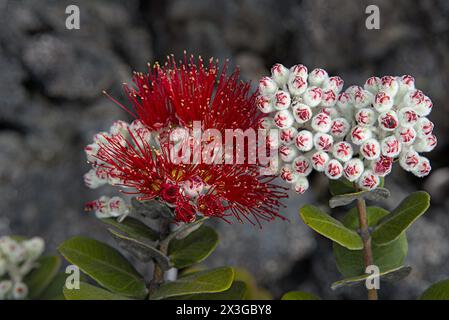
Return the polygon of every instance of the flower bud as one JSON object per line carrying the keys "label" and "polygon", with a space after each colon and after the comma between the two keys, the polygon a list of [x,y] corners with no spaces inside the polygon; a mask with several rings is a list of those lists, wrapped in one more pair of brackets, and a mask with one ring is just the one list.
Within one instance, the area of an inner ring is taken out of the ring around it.
{"label": "flower bud", "polygon": [[313,168],[312,167],[310,160],[304,156],[301,155],[294,159],[293,162],[292,166],[294,171],[300,176],[305,177],[303,176],[308,176],[311,172]]}
{"label": "flower bud", "polygon": [[422,117],[418,119],[417,122],[414,127],[416,131],[417,135],[417,137],[422,138],[426,137],[428,135],[432,134],[434,128],[434,124],[428,118]]}
{"label": "flower bud", "polygon": [[288,145],[290,146],[284,145],[283,145],[279,147],[279,154],[283,162],[291,162],[297,157],[299,153],[297,148],[294,146]]}
{"label": "flower bud", "polygon": [[365,159],[370,160],[374,160],[379,158],[381,154],[381,150],[379,142],[375,139],[369,139],[363,143],[362,144],[360,148],[360,152]]}
{"label": "flower bud", "polygon": [[289,128],[293,125],[294,121],[294,117],[293,116],[289,110],[282,110],[280,111],[279,111],[275,114],[273,119],[276,126],[280,129],[285,129]]}
{"label": "flower bud", "polygon": [[407,146],[413,144],[415,140],[417,135],[416,132],[413,127],[399,127],[397,131],[396,132],[396,136],[402,145]]}
{"label": "flower bud", "polygon": [[271,69],[272,78],[277,84],[280,88],[286,84],[289,77],[290,72],[288,68],[279,63],[274,64]]}
{"label": "flower bud", "polygon": [[86,186],[92,189],[95,189],[107,183],[107,180],[103,179],[100,179],[97,175],[97,169],[90,169],[85,175],[84,173],[83,179]]}
{"label": "flower bud", "polygon": [[85,153],[86,153],[86,157],[88,162],[93,164],[97,164],[99,160],[97,157],[98,152],[100,148],[100,146],[96,143],[95,143],[87,145],[84,149]]}
{"label": "flower bud", "polygon": [[404,127],[413,127],[416,123],[418,120],[418,115],[414,110],[413,108],[409,107],[404,107],[398,111],[398,118],[401,126]]}
{"label": "flower bud", "polygon": [[294,183],[298,180],[299,176],[299,175],[295,173],[290,165],[285,165],[281,168],[280,173],[280,175],[281,179],[288,183]]}
{"label": "flower bud", "polygon": [[416,110],[419,106],[424,104],[425,102],[425,96],[421,90],[414,89],[416,90],[413,90],[407,91],[403,99],[403,103],[406,107],[410,107]]}
{"label": "flower bud", "polygon": [[329,152],[331,149],[333,145],[333,138],[331,135],[318,132],[314,137],[313,142],[316,149],[320,151],[321,150],[322,151]]}
{"label": "flower bud", "polygon": [[300,103],[294,103],[292,107],[293,115],[297,123],[302,124],[306,123],[308,121],[312,118],[313,113],[310,107],[304,104]]}
{"label": "flower bud", "polygon": [[382,91],[381,91],[376,94],[376,95],[374,99],[374,103],[373,105],[376,110],[380,113],[388,111],[393,107],[394,102],[392,97],[386,93]]}
{"label": "flower bud", "polygon": [[417,139],[413,146],[414,146],[414,149],[418,152],[429,152],[433,150],[436,147],[437,143],[437,139],[435,135],[432,134],[427,136],[426,137]]}
{"label": "flower bud", "polygon": [[294,183],[293,187],[294,191],[298,194],[303,194],[309,187],[309,183],[307,178],[305,177],[299,177],[297,181]]}
{"label": "flower bud", "polygon": [[414,150],[413,149],[409,149],[406,151],[401,152],[401,154],[399,158],[399,163],[402,168],[407,171],[411,171],[418,165],[420,157],[418,153]]}
{"label": "flower bud", "polygon": [[128,129],[129,125],[125,121],[119,120],[118,120],[114,122],[109,131],[111,135],[120,135],[124,137],[128,134]]}
{"label": "flower bud", "polygon": [[350,95],[351,101],[356,109],[359,109],[364,108],[368,106],[373,102],[374,98],[372,94],[368,91],[360,87],[355,87]]}
{"label": "flower bud", "polygon": [[299,132],[298,133],[295,139],[295,144],[299,151],[305,152],[309,151],[313,148],[314,144],[313,135],[310,131],[304,130],[303,130]]}
{"label": "flower bud", "polygon": [[311,162],[313,169],[314,169],[319,172],[323,172],[325,169],[327,164],[330,159],[329,155],[325,152],[323,151],[316,151],[311,157]]}
{"label": "flower bud", "polygon": [[28,288],[24,283],[20,282],[15,282],[11,291],[12,293],[12,298],[15,300],[21,300],[26,298],[28,294]]}
{"label": "flower bud", "polygon": [[393,162],[393,158],[387,157],[381,155],[379,159],[375,160],[372,165],[372,170],[376,175],[384,177],[389,174],[391,173]]}
{"label": "flower bud", "polygon": [[350,126],[348,122],[345,118],[336,118],[331,122],[331,126],[330,131],[331,135],[336,138],[342,138],[346,136],[350,129]]}
{"label": "flower bud", "polygon": [[342,89],[344,85],[344,82],[342,78],[338,76],[332,76],[325,80],[323,85],[323,89],[327,90],[331,90],[336,93],[339,93]]}
{"label": "flower bud", "polygon": [[313,108],[314,107],[318,106],[320,104],[323,97],[323,92],[321,88],[312,86],[313,87],[308,87],[303,95],[303,100],[305,104]]}
{"label": "flower bud", "polygon": [[343,171],[345,178],[351,182],[357,181],[356,180],[360,177],[364,170],[364,166],[362,161],[358,158],[353,158],[348,161],[344,164]]}
{"label": "flower bud", "polygon": [[352,142],[357,145],[360,145],[372,137],[372,133],[370,129],[371,128],[359,126],[354,126],[356,127],[353,127],[350,133]]}
{"label": "flower bud", "polygon": [[380,79],[381,78],[375,77],[374,76],[367,79],[364,85],[364,89],[372,93],[372,94],[376,94],[379,91]]}
{"label": "flower bud", "polygon": [[314,86],[321,86],[328,78],[328,74],[325,70],[318,68],[317,68],[310,72],[308,79],[309,83]]}
{"label": "flower bud", "polygon": [[291,101],[290,94],[287,92],[280,90],[276,92],[274,97],[273,104],[274,108],[279,111],[280,110],[285,110],[289,108],[291,103]]}
{"label": "flower bud", "polygon": [[346,116],[350,116],[350,115],[352,112],[352,106],[349,93],[345,92],[339,94],[337,99],[336,106],[337,110],[343,115]]}
{"label": "flower bud", "polygon": [[264,113],[269,113],[274,111],[276,109],[274,109],[272,100],[273,100],[272,96],[266,95],[259,95],[256,99],[256,104],[259,110]]}
{"label": "flower bud", "polygon": [[418,104],[415,108],[416,113],[420,116],[423,117],[427,116],[431,113],[433,106],[433,104],[429,97],[425,96],[424,95],[424,99],[422,103]]}
{"label": "flower bud", "polygon": [[378,120],[380,126],[383,130],[388,131],[394,131],[399,125],[399,121],[396,112],[395,112],[391,110],[389,111],[383,112],[379,115]]}
{"label": "flower bud", "polygon": [[363,126],[373,126],[376,121],[376,116],[375,111],[369,108],[362,108],[355,114],[355,118],[358,125]]}
{"label": "flower bud", "polygon": [[426,157],[420,156],[419,159],[418,163],[414,169],[412,171],[413,174],[418,177],[423,177],[427,176],[430,172],[431,171],[431,167],[430,162]]}
{"label": "flower bud", "polygon": [[353,149],[351,145],[347,142],[342,141],[334,144],[332,151],[333,157],[342,162],[344,162],[348,161],[352,158],[353,154]]}
{"label": "flower bud", "polygon": [[110,213],[109,202],[110,198],[106,196],[101,196],[100,198],[92,202],[92,207],[95,211],[95,214],[98,219],[107,218],[111,217]]}
{"label": "flower bud", "polygon": [[395,77],[391,76],[385,76],[380,79],[379,90],[380,91],[382,91],[386,93],[391,97],[395,97],[398,92],[399,88],[399,84]]}
{"label": "flower bud", "polygon": [[407,92],[415,89],[415,78],[409,75],[404,75],[401,77],[397,77],[397,80],[399,84],[399,90],[398,95],[401,96],[402,96]]}
{"label": "flower bud", "polygon": [[23,241],[22,244],[25,249],[27,252],[27,256],[31,259],[35,259],[39,257],[43,252],[45,247],[44,241],[42,238],[38,237],[34,237],[30,239]]}
{"label": "flower bud", "polygon": [[330,131],[332,121],[330,117],[330,116],[323,112],[321,112],[317,114],[312,118],[311,125],[314,130],[318,132],[326,133]]}
{"label": "flower bud", "polygon": [[359,187],[364,190],[372,190],[376,188],[379,184],[381,179],[370,170],[365,170],[360,177],[359,181],[358,182]]}
{"label": "flower bud", "polygon": [[305,80],[307,80],[308,76],[308,68],[305,66],[301,64],[299,64],[292,66],[290,69],[290,75],[296,75],[300,76]]}
{"label": "flower bud", "polygon": [[271,119],[273,118],[265,117],[260,119],[259,120],[257,124],[257,129],[260,130],[266,130],[270,129],[274,127],[274,121]]}
{"label": "flower bud", "polygon": [[336,180],[340,178],[343,174],[343,167],[341,163],[337,160],[335,159],[331,159],[326,165],[325,172],[326,176],[330,179]]}
{"label": "flower bud", "polygon": [[269,77],[263,77],[259,82],[259,92],[263,95],[274,95],[278,89],[278,87],[275,81]]}
{"label": "flower bud", "polygon": [[303,94],[306,90],[308,86],[307,79],[300,75],[291,74],[289,79],[288,82],[288,88],[290,93],[295,96],[299,96]]}
{"label": "flower bud", "polygon": [[397,137],[396,138],[393,134],[383,139],[381,143],[381,152],[383,156],[394,158],[398,156],[401,151],[401,144]]}
{"label": "flower bud", "polygon": [[25,260],[26,256],[26,251],[24,247],[19,243],[15,240],[9,237],[5,236],[1,238],[0,239],[0,252],[3,252],[3,254],[9,262],[17,264]]}
{"label": "flower bud", "polygon": [[290,145],[294,143],[296,135],[297,135],[297,131],[294,127],[290,127],[290,128],[280,130],[279,135],[279,140],[282,145]]}
{"label": "flower bud", "polygon": [[336,104],[337,100],[337,96],[335,92],[333,90],[329,89],[323,92],[323,97],[321,102],[321,106],[326,107],[332,107]]}

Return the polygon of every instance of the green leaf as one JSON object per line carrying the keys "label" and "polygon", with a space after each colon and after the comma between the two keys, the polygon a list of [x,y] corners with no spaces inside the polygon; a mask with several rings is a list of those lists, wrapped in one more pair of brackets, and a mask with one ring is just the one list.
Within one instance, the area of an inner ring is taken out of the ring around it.
{"label": "green leaf", "polygon": [[363,245],[361,237],[354,231],[347,228],[339,221],[333,218],[329,215],[323,212],[317,207],[309,205],[305,205],[300,211],[300,214],[305,223],[310,227],[322,235],[343,246],[351,250],[363,249]]}
{"label": "green leaf", "polygon": [[[344,178],[340,178],[342,179],[334,180],[329,180],[329,188],[331,195],[335,196],[343,194],[356,193],[357,191],[354,187],[353,183]],[[380,182],[378,188],[383,188],[384,186],[384,179],[385,178],[381,177]]]}
{"label": "green leaf", "polygon": [[449,279],[448,279],[436,283],[431,286],[424,292],[420,298],[422,300],[449,300]]}
{"label": "green leaf", "polygon": [[282,296],[281,300],[321,300],[318,296],[309,293],[297,291],[292,291],[287,293]]}
{"label": "green leaf", "polygon": [[56,275],[59,269],[61,264],[61,260],[59,256],[43,256],[37,260],[38,267],[32,271],[26,277],[24,281],[27,285],[29,290],[29,297],[36,300],[47,287],[51,282]]}
{"label": "green leaf", "polygon": [[89,284],[84,282],[80,282],[80,289],[72,289],[70,290],[65,287],[64,286],[63,291],[64,297],[68,300],[130,300],[130,299],[110,292],[98,287]]}
{"label": "green leaf", "polygon": [[[382,272],[380,272],[379,276],[381,280],[393,282],[391,281],[397,281],[402,279],[409,275],[411,271],[411,267],[399,267],[397,268]],[[366,281],[371,275],[369,274],[363,274],[363,275],[351,277],[334,282],[331,286],[331,289],[334,290],[338,289],[342,287],[349,287],[353,286],[358,285]]]}
{"label": "green leaf", "polygon": [[[378,266],[381,272],[391,270],[402,266],[408,251],[408,244],[405,234],[389,245],[385,246],[378,246],[373,243],[372,246],[374,264]],[[352,277],[362,275],[365,273],[365,269],[363,259],[363,250],[349,250],[339,245],[334,243],[333,248],[335,258],[338,270],[346,277]],[[389,214],[387,210],[377,207],[367,207],[367,215],[368,225],[371,227],[377,224],[378,222]],[[359,225],[357,208],[352,208],[345,216],[342,221],[344,225],[352,230],[356,230]]]}
{"label": "green leaf", "polygon": [[133,254],[136,258],[143,262],[148,262],[155,259],[163,270],[167,270],[171,268],[171,264],[168,257],[152,245],[153,243],[144,242],[124,235],[112,229],[108,229],[117,241],[119,246]]}
{"label": "green leaf", "polygon": [[343,194],[332,197],[329,201],[329,207],[333,208],[347,205],[359,199],[365,199],[375,201],[377,201],[388,198],[390,194],[389,190],[382,188],[378,188],[368,191],[361,191],[353,193]]}
{"label": "green leaf", "polygon": [[159,235],[157,231],[153,230],[142,222],[136,219],[131,217],[127,217],[126,219],[121,222],[119,222],[114,218],[101,219],[101,221],[121,231],[127,235],[134,238],[140,238],[147,239],[152,241],[156,241],[159,239]]}
{"label": "green leaf", "polygon": [[234,272],[232,268],[228,267],[222,267],[214,269],[202,271],[187,275],[175,281],[162,284],[155,293],[151,295],[151,299],[155,299],[155,300],[191,294],[210,293],[215,293],[227,290],[231,287],[234,276]]}
{"label": "green leaf", "polygon": [[211,227],[203,226],[192,233],[182,240],[171,240],[168,251],[170,259],[176,268],[184,268],[196,263],[203,261],[206,258],[214,251],[218,243],[218,235]]}
{"label": "green leaf", "polygon": [[59,272],[53,279],[46,289],[40,294],[39,299],[42,300],[64,300],[63,289],[65,285],[66,279],[68,275],[63,272]]}
{"label": "green leaf", "polygon": [[412,224],[416,220],[427,210],[430,204],[430,197],[425,191],[419,191],[411,194],[401,202],[399,206],[392,211],[391,215],[387,216],[384,220],[382,220],[372,233],[373,242],[378,245],[386,245],[399,238]]}
{"label": "green leaf", "polygon": [[169,218],[173,217],[173,212],[166,204],[156,200],[138,200],[134,196],[131,201],[132,214],[143,217],[152,219],[156,219],[162,216],[162,217]]}
{"label": "green leaf", "polygon": [[126,259],[124,256],[115,249],[108,245],[93,239],[77,236],[63,242],[58,249],[63,256],[71,263],[77,266],[84,272],[104,287],[114,292],[125,296],[141,298],[145,296],[147,292],[143,279],[130,263]]}
{"label": "green leaf", "polygon": [[245,296],[247,292],[247,287],[245,283],[241,281],[234,281],[229,289],[221,292],[216,293],[212,293],[196,294],[179,296],[170,298],[176,300],[244,300]]}

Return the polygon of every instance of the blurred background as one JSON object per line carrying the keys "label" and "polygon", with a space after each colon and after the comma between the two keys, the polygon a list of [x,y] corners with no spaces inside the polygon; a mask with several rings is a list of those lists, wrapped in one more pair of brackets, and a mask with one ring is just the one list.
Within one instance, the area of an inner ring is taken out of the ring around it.
{"label": "blurred background", "polygon": [[[371,75],[414,75],[419,88],[432,98],[435,107],[429,119],[435,122],[439,146],[429,155],[434,169],[428,178],[420,180],[398,169],[387,180],[386,185],[394,195],[385,205],[392,209],[407,193],[421,188],[432,194],[432,207],[408,232],[410,250],[406,264],[413,266],[412,274],[398,285],[383,285],[380,298],[401,299],[415,298],[432,282],[449,277],[449,218],[447,213],[449,184],[448,135],[449,120],[449,4],[447,0],[398,1],[320,0],[222,0],[154,0],[102,1],[0,0],[0,234],[42,235],[45,239],[49,250],[54,250],[59,243],[70,236],[82,234],[101,239],[109,239],[100,223],[82,210],[85,202],[96,198],[108,190],[91,191],[83,185],[82,176],[88,169],[83,151],[95,132],[107,129],[115,119],[126,119],[124,112],[101,94],[103,88],[123,102],[119,86],[130,79],[132,70],[145,71],[147,62],[162,61],[167,54],[182,55],[183,50],[206,57],[230,58],[232,64],[240,66],[243,78],[256,82],[277,61],[289,66],[302,62],[310,68],[323,67],[333,75],[340,75],[346,82],[345,86],[362,83]],[[314,179],[313,193],[291,198],[284,213],[291,221],[266,224],[262,230],[250,225],[215,223],[222,239],[219,248],[208,260],[210,266],[227,265],[245,267],[276,299],[289,290],[309,291],[328,299],[364,298],[363,289],[331,291],[330,284],[340,278],[333,259],[330,242],[310,231],[298,218],[298,208],[305,202],[324,203],[328,200],[326,180],[317,175]],[[365,8],[370,4],[379,5],[381,19],[380,30],[367,30]],[[80,30],[67,30],[65,9],[70,3],[80,7]]]}

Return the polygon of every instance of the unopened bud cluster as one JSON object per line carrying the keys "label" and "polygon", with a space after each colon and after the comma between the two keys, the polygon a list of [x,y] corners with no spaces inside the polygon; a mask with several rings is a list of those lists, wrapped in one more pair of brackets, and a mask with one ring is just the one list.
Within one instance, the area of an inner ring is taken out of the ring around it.
{"label": "unopened bud cluster", "polygon": [[23,282],[23,278],[36,266],[36,260],[40,257],[44,250],[44,242],[40,237],[35,237],[28,240],[20,241],[8,236],[0,237],[0,280],[0,300],[9,299],[17,300],[26,298],[28,294],[28,286]]}
{"label": "unopened bud cluster", "polygon": [[401,167],[419,177],[427,176],[431,170],[430,161],[419,153],[432,151],[438,142],[433,132],[434,125],[427,117],[431,112],[433,105],[430,99],[421,91],[415,88],[415,79],[409,75],[399,76],[370,77],[362,87],[353,85],[342,92],[344,82],[339,76],[329,76],[324,69],[314,69],[310,73],[305,65],[295,65],[289,69],[280,64],[275,64],[271,70],[271,77],[263,77],[259,83],[258,108],[268,116],[261,120],[260,127],[266,129],[276,128],[279,130],[278,143],[270,142],[270,150],[277,149],[280,159],[277,164],[282,179],[291,184],[297,193],[304,193],[309,187],[308,176],[314,169],[319,172],[324,172],[329,179],[339,179],[343,177],[352,182],[356,182],[361,189],[372,190],[379,185],[380,177],[384,177],[391,172],[394,160],[398,158]]}

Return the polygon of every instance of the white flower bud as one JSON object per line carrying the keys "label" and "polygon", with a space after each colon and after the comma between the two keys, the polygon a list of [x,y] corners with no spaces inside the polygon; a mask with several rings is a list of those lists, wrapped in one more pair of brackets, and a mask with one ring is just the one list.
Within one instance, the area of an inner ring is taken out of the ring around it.
{"label": "white flower bud", "polygon": [[325,80],[323,85],[323,89],[328,90],[330,89],[331,90],[336,93],[339,93],[342,89],[344,85],[344,82],[342,78],[338,76],[332,76]]}
{"label": "white flower bud", "polygon": [[343,167],[341,163],[337,160],[336,159],[332,159],[326,164],[325,171],[326,176],[330,179],[336,180],[340,178],[343,174]]}
{"label": "white flower bud", "polygon": [[275,125],[273,119],[269,117],[265,117],[258,120],[257,126],[258,130],[268,130],[274,127]]}
{"label": "white flower bud", "polygon": [[398,112],[398,118],[401,126],[404,127],[413,127],[416,123],[418,120],[418,115],[414,110],[413,108],[409,107],[403,107],[405,108],[401,108]]}
{"label": "white flower bud", "polygon": [[256,105],[261,112],[266,113],[270,113],[274,111],[275,110],[273,104],[273,97],[270,95],[259,95],[256,100]]}
{"label": "white flower bud", "polygon": [[292,165],[285,165],[281,168],[280,172],[280,175],[281,179],[288,183],[294,183],[298,180],[299,176],[298,174],[294,172],[291,166]]}
{"label": "white flower bud", "polygon": [[293,125],[295,120],[293,116],[289,110],[283,110],[279,111],[275,114],[273,119],[276,126],[280,129],[285,129],[289,128]]}
{"label": "white flower bud", "polygon": [[415,107],[415,110],[419,116],[423,117],[427,116],[431,113],[433,106],[433,104],[429,97],[425,96],[424,99],[423,103],[419,104]]}
{"label": "white flower bud", "polygon": [[425,104],[425,96],[421,90],[420,90],[414,89],[416,90],[411,90],[407,92],[404,96],[403,101],[404,106],[413,108],[413,109],[417,110],[420,106]]}
{"label": "white flower bud", "polygon": [[13,287],[11,293],[12,291],[12,298],[15,300],[21,300],[26,298],[28,294],[28,288],[24,283],[20,282],[16,282]]}
{"label": "white flower bud", "polygon": [[383,156],[394,158],[398,156],[401,151],[401,144],[397,137],[393,135],[389,136],[388,136],[382,140],[381,145],[381,152]]}
{"label": "white flower bud", "polygon": [[108,143],[107,138],[111,136],[110,135],[108,132],[103,132],[105,131],[101,132],[100,132],[94,135],[93,140],[95,145],[96,144],[100,145],[102,144],[106,144]]}
{"label": "white flower bud", "polygon": [[309,83],[314,86],[321,86],[328,78],[328,74],[325,70],[318,68],[317,68],[310,72],[308,79]]}
{"label": "white flower bud", "polygon": [[301,155],[294,159],[293,162],[292,166],[294,171],[301,177],[308,176],[311,172],[313,168],[312,167],[310,160],[304,156]]}
{"label": "white flower bud", "polygon": [[288,163],[293,161],[298,155],[299,154],[298,149],[294,146],[288,145],[290,146],[284,145],[283,145],[279,147],[279,154],[281,158],[281,160]]}
{"label": "white flower bud", "polygon": [[408,150],[401,152],[401,154],[399,158],[399,163],[401,167],[405,170],[410,172],[411,171],[418,165],[420,157],[418,153],[414,150],[412,149],[408,149]]}
{"label": "white flower bud", "polygon": [[412,127],[399,127],[395,134],[398,139],[402,145],[407,146],[413,144],[415,140],[417,135],[415,129]]}
{"label": "white flower bud", "polygon": [[94,144],[90,144],[85,147],[84,150],[86,154],[87,160],[89,163],[96,164],[100,161],[99,160],[97,157],[98,152],[100,148],[100,146],[96,143],[92,143]]}
{"label": "white flower bud", "polygon": [[431,134],[427,136],[426,137],[417,139],[414,144],[414,149],[418,152],[429,152],[433,150],[436,147],[437,143],[437,139],[435,135]]}
{"label": "white flower bud", "polygon": [[289,79],[288,82],[288,87],[289,91],[292,95],[297,96],[302,95],[306,90],[308,86],[307,79],[300,75],[291,74]]}
{"label": "white flower bud", "polygon": [[357,181],[356,180],[360,177],[364,170],[363,160],[362,162],[359,158],[353,158],[345,163],[343,169],[344,174],[345,178],[351,182]]}
{"label": "white flower bud", "polygon": [[110,198],[106,196],[101,196],[99,199],[94,202],[94,206],[95,212],[96,217],[100,219],[104,218],[108,218],[111,217],[110,213],[109,202]]}
{"label": "white flower bud", "polygon": [[353,127],[350,133],[352,142],[357,145],[360,145],[372,137],[372,132],[369,127],[356,126],[354,127]]}
{"label": "white flower bud", "polygon": [[320,112],[313,117],[311,123],[312,128],[316,131],[320,132],[325,133],[329,132],[332,122],[330,116],[323,112]]}
{"label": "white flower bud", "polygon": [[22,244],[25,249],[27,253],[28,258],[35,259],[39,257],[43,252],[45,247],[45,244],[43,239],[39,237],[34,237],[30,239],[23,241]]}
{"label": "white flower bud", "polygon": [[364,89],[370,92],[375,95],[379,90],[380,80],[380,78],[374,76],[367,79],[364,85]]}
{"label": "white flower bud", "polygon": [[301,124],[305,123],[311,119],[313,114],[311,108],[308,106],[304,104],[296,102],[292,106],[293,115],[297,123]]}
{"label": "white flower bud", "polygon": [[337,100],[337,96],[334,90],[329,89],[324,91],[323,92],[323,97],[320,105],[324,107],[332,107],[336,104]]}
{"label": "white flower bud", "polygon": [[312,86],[313,87],[308,87],[303,95],[303,99],[304,103],[313,108],[314,107],[318,106],[320,104],[323,97],[323,93],[322,89],[318,87]]}
{"label": "white flower bud", "polygon": [[380,127],[381,128],[386,131],[394,131],[399,126],[399,122],[397,114],[393,111],[392,110],[384,112],[383,112],[379,115],[378,120]]}
{"label": "white flower bud", "polygon": [[330,131],[331,135],[336,138],[342,138],[346,136],[350,129],[350,126],[348,121],[344,118],[336,118],[331,122],[331,126]]}
{"label": "white flower bud", "polygon": [[107,183],[107,180],[103,179],[100,179],[97,175],[97,169],[90,169],[83,177],[83,179],[86,186],[92,189],[95,189]]}
{"label": "white flower bud", "polygon": [[332,153],[334,157],[335,158],[340,161],[343,162],[349,161],[352,158],[353,154],[353,149],[351,145],[347,142],[342,141],[340,142],[335,143],[332,149]]}
{"label": "white flower bud", "polygon": [[0,282],[0,300],[4,300],[8,294],[12,289],[13,285],[12,281],[8,280],[3,280],[1,281]]}
{"label": "white flower bud", "polygon": [[299,151],[305,152],[309,151],[313,148],[314,144],[313,135],[310,131],[304,130],[303,130],[299,132],[298,133],[295,139],[295,144]]}
{"label": "white flower bud", "polygon": [[355,118],[358,125],[363,126],[373,126],[376,121],[376,114],[374,110],[369,108],[362,108],[355,114]]}
{"label": "white flower bud", "polygon": [[284,86],[286,84],[289,77],[290,71],[286,67],[279,63],[274,64],[271,69],[272,78],[278,85],[280,87]]}
{"label": "white flower bud", "polygon": [[368,91],[360,87],[354,87],[350,96],[351,101],[356,109],[359,109],[364,108],[368,106],[373,103],[374,98],[372,94]]}
{"label": "white flower bud", "polygon": [[274,95],[278,89],[278,87],[275,81],[269,77],[265,76],[266,77],[261,78],[259,82],[259,91],[261,94],[262,95],[268,95],[266,96]]}
{"label": "white flower bud", "polygon": [[14,263],[19,263],[25,260],[26,256],[26,251],[24,247],[19,243],[15,240],[9,237],[4,236],[0,240],[0,250],[9,262]]}
{"label": "white flower bud", "polygon": [[386,93],[382,91],[376,94],[373,105],[376,110],[380,113],[388,111],[393,107],[394,101],[392,97]]}
{"label": "white flower bud", "polygon": [[312,166],[315,170],[319,172],[323,172],[325,169],[327,164],[330,159],[329,154],[323,151],[316,151],[311,157],[311,162]]}
{"label": "white flower bud", "polygon": [[308,68],[305,66],[301,64],[298,64],[293,66],[290,68],[290,72],[291,76],[292,74],[301,76],[305,81],[307,81],[308,75]]}
{"label": "white flower bud", "polygon": [[398,92],[399,88],[399,84],[395,77],[391,76],[385,76],[380,79],[379,90],[380,91],[386,92],[390,97],[395,97]]}
{"label": "white flower bud", "polygon": [[273,104],[274,108],[279,111],[280,110],[285,110],[289,108],[291,103],[291,98],[289,93],[281,90],[280,90],[276,92],[274,97]]}
{"label": "white flower bud", "polygon": [[309,187],[309,183],[307,178],[305,177],[299,177],[295,184],[293,186],[294,191],[298,194],[303,194]]}
{"label": "white flower bud", "polygon": [[416,125],[415,123],[414,129],[416,130],[417,136],[417,137],[422,138],[426,137],[428,135],[432,134],[434,128],[434,124],[428,118],[422,117],[418,119]]}
{"label": "white flower bud", "polygon": [[364,190],[372,190],[376,188],[379,184],[381,179],[370,170],[365,170],[360,177],[359,181],[358,182],[359,187]]}
{"label": "white flower bud", "polygon": [[360,152],[365,159],[370,160],[374,160],[379,158],[381,154],[381,150],[379,142],[375,139],[369,139],[363,143],[362,144],[360,148]]}
{"label": "white flower bud", "polygon": [[414,169],[412,171],[413,174],[418,177],[424,177],[428,175],[430,173],[431,169],[431,165],[429,159],[425,158],[427,157],[420,156],[419,159],[418,163]]}
{"label": "white flower bud", "polygon": [[399,90],[398,95],[401,96],[402,96],[407,92],[415,89],[415,78],[409,75],[404,75],[401,77],[397,77],[397,80],[399,84]]}
{"label": "white flower bud", "polygon": [[128,133],[128,130],[129,124],[124,121],[120,120],[118,120],[114,122],[109,131],[111,135],[120,135],[124,137],[126,137]]}
{"label": "white flower bud", "polygon": [[317,150],[322,151],[328,152],[332,149],[333,143],[334,141],[332,136],[328,134],[318,132],[320,133],[315,134],[313,141],[314,145]]}
{"label": "white flower bud", "polygon": [[373,171],[375,175],[383,177],[391,173],[393,162],[393,158],[387,157],[381,155],[379,159],[375,160],[372,164],[372,171]]}
{"label": "white flower bud", "polygon": [[297,131],[294,127],[290,127],[290,128],[280,130],[279,137],[280,142],[284,145],[290,145],[294,143],[296,135],[297,135]]}

